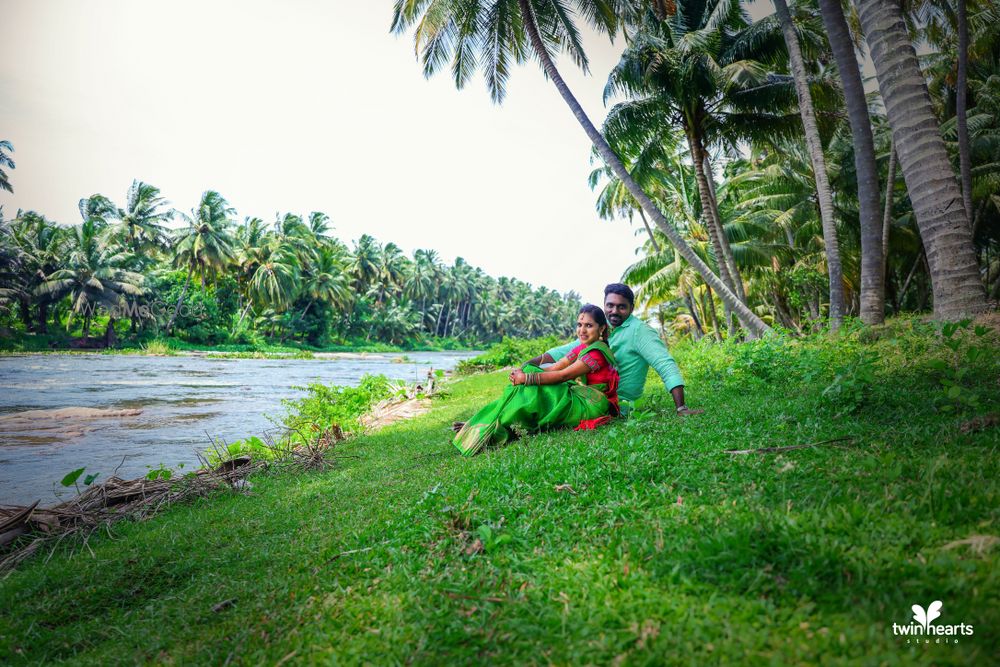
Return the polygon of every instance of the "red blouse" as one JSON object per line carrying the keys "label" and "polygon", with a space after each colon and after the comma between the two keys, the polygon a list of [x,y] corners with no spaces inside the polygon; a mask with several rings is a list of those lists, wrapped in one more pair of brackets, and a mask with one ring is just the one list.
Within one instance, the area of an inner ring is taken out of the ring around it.
{"label": "red blouse", "polygon": [[572,363],[578,359],[582,361],[590,368],[590,372],[585,375],[586,385],[605,384],[605,393],[613,407],[613,412],[617,414],[618,406],[617,388],[618,384],[618,373],[616,368],[610,364],[605,355],[594,349],[579,357],[580,352],[588,346],[582,343],[569,352],[565,358]]}

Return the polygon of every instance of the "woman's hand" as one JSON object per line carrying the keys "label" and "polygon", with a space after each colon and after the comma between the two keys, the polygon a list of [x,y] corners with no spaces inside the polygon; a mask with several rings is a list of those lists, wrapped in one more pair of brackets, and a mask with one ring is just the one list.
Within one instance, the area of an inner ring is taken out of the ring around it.
{"label": "woman's hand", "polygon": [[509,378],[512,385],[516,385],[525,384],[526,379],[526,375],[521,369],[516,369],[510,373]]}

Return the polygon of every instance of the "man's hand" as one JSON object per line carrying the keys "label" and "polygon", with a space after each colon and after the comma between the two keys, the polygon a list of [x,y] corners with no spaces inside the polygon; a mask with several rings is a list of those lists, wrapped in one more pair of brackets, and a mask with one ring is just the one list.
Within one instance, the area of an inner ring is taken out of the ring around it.
{"label": "man's hand", "polygon": [[677,414],[681,416],[688,416],[701,414],[705,413],[703,409],[693,409],[686,406],[682,406],[677,409]]}

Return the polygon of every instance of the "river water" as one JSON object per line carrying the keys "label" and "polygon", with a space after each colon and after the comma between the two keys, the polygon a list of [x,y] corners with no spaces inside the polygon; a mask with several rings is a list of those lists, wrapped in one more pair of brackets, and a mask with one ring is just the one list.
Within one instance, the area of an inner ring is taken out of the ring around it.
{"label": "river water", "polygon": [[278,418],[285,413],[281,401],[303,395],[301,387],[313,382],[356,386],[364,374],[381,374],[393,379],[413,381],[425,379],[430,368],[452,370],[459,360],[475,356],[476,352],[408,352],[402,364],[396,354],[347,355],[320,359],[223,359],[200,356],[66,355],[36,355],[0,357],[0,504],[26,504],[40,498],[44,506],[74,494],[58,484],[66,473],[84,466],[87,474],[100,473],[99,482],[115,472],[126,479],[144,475],[151,468],[197,467],[197,454],[210,446],[209,436],[229,442],[275,429],[268,416]]}

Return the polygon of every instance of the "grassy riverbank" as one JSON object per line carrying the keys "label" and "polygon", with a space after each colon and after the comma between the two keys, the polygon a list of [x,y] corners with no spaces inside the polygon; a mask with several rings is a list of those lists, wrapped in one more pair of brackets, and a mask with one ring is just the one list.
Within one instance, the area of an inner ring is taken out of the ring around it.
{"label": "grassy riverbank", "polygon": [[[231,664],[387,663],[624,664],[986,664],[1000,659],[1000,544],[1000,427],[981,416],[1000,413],[1000,359],[996,333],[970,328],[938,334],[928,325],[906,319],[880,329],[795,341],[776,339],[743,346],[693,346],[675,351],[688,381],[689,403],[707,409],[706,415],[681,420],[657,384],[637,417],[591,433],[557,432],[531,437],[474,459],[461,459],[450,444],[449,424],[498,394],[506,379],[503,371],[456,381],[430,414],[345,443],[337,470],[300,476],[258,476],[251,495],[222,495],[169,509],[154,519],[59,547],[50,560],[37,556],[0,584],[0,662]],[[891,627],[911,622],[913,604],[926,605],[944,602],[937,624],[972,624],[975,632],[953,644],[908,645]],[[723,451],[832,441],[825,445],[765,454],[730,454]]]}

